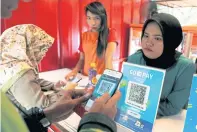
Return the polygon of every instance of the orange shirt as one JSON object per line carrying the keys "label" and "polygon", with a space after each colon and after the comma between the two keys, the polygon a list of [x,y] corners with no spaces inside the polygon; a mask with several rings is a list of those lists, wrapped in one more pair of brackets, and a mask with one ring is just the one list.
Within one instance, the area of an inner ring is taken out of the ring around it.
{"label": "orange shirt", "polygon": [[[93,32],[87,31],[82,34],[81,43],[79,48],[80,52],[83,52],[85,57],[83,72],[83,74],[88,75],[88,71],[91,63],[96,63],[97,68],[97,72],[98,74],[102,74],[105,69],[105,52],[102,57],[98,57],[97,54],[97,44],[98,36],[98,32]],[[108,42],[116,42],[117,44],[117,41],[115,33],[115,29],[109,29]]]}

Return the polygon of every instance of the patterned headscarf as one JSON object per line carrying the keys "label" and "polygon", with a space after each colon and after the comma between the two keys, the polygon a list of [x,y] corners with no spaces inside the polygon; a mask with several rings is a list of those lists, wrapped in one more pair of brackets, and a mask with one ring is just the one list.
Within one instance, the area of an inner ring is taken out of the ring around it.
{"label": "patterned headscarf", "polygon": [[6,92],[23,74],[30,69],[33,69],[37,74],[37,67],[40,62],[45,55],[48,50],[52,45],[54,41],[54,38],[53,38],[40,28],[32,24],[21,24],[23,25],[18,25],[10,28],[4,31],[0,37],[0,89],[4,92]]}

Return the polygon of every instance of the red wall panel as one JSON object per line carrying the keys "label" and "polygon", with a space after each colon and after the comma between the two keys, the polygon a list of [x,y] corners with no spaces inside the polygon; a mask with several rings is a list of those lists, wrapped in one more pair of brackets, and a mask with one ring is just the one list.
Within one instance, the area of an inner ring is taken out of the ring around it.
{"label": "red wall panel", "polygon": [[58,7],[58,0],[34,0],[34,12],[35,22],[34,24],[40,27],[53,37],[55,38],[54,44],[52,46],[47,53],[45,58],[44,58],[39,66],[40,70],[43,71],[52,70],[60,68],[60,51],[59,35],[59,27],[60,29],[58,22],[59,22],[58,17],[58,12],[59,14]]}
{"label": "red wall panel", "polygon": [[[20,2],[19,7],[13,14],[12,18],[6,20],[2,20],[1,26],[3,30],[9,27],[19,24],[27,23],[31,23],[35,24],[45,30],[49,34],[55,38],[55,41],[53,45],[49,50],[46,56],[41,63],[39,67],[41,71],[45,71],[50,70],[67,67],[71,68],[75,66],[78,60],[79,55],[78,53],[78,49],[80,42],[80,35],[89,29],[86,23],[86,18],[84,9],[86,5],[95,0],[33,0],[32,2],[26,3]],[[140,18],[139,13],[140,6],[141,2],[146,0],[97,0],[103,3],[107,11],[108,19],[108,23],[109,27],[116,29],[119,45],[113,59],[118,60],[127,56],[127,50],[129,35],[129,25],[132,23],[139,23]]]}
{"label": "red wall panel", "polygon": [[60,16],[59,19],[60,27],[60,32],[61,38],[60,36],[61,46],[61,67],[67,67],[71,68],[74,67],[78,60],[78,52],[77,52],[80,41],[80,29],[79,25],[80,21],[79,16],[79,4],[78,0],[67,0],[65,1],[61,1],[59,4],[59,12]]}
{"label": "red wall panel", "polygon": [[13,26],[20,24],[30,23],[34,23],[35,16],[33,11],[34,7],[33,6],[33,2],[26,3],[24,2],[20,2],[18,6],[18,9],[12,12],[12,17],[8,19],[1,19],[1,32],[2,32],[6,29]]}
{"label": "red wall panel", "polygon": [[13,14],[11,18],[7,20],[5,20],[7,25],[5,26],[10,27],[17,24],[21,24],[34,22],[35,16],[34,18],[35,14],[34,16],[33,5],[34,7],[33,3],[28,3],[22,2],[18,5],[18,9],[14,11],[13,10]]}
{"label": "red wall panel", "polygon": [[123,10],[122,5],[122,0],[113,0],[111,3],[111,7],[112,7],[110,11],[111,16],[110,21],[110,27],[115,28],[116,30],[116,35],[119,36],[118,39],[118,45],[119,43],[115,56],[114,54],[114,58],[118,59],[119,57],[120,59],[120,47],[122,47],[123,46],[121,42],[123,38],[122,39],[122,35],[121,32],[122,34],[121,28],[122,30],[122,8]]}

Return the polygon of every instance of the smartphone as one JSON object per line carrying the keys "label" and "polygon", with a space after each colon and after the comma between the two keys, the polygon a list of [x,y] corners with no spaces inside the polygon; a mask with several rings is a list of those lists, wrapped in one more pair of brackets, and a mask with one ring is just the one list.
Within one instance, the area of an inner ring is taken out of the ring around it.
{"label": "smartphone", "polygon": [[71,81],[69,82],[77,83],[83,78],[81,77],[77,76],[72,79],[68,81]]}
{"label": "smartphone", "polygon": [[110,96],[114,96],[113,95],[116,91],[122,78],[122,73],[114,70],[106,69],[103,74],[102,74],[95,87],[91,98],[88,101],[85,107],[85,110],[89,110],[93,104],[95,99],[101,96],[105,93],[106,93],[106,92],[110,94]]}

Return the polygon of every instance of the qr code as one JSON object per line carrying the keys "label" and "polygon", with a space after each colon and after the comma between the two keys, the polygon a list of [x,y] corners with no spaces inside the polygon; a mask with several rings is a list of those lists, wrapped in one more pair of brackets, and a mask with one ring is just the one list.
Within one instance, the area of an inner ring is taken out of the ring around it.
{"label": "qr code", "polygon": [[144,111],[146,110],[146,105],[148,100],[149,90],[150,92],[150,87],[145,85],[133,82],[129,82],[128,85],[126,97],[126,101],[125,99],[126,104],[130,105],[136,108],[140,109]]}
{"label": "qr code", "polygon": [[111,94],[115,86],[115,84],[111,82],[103,80],[102,80],[97,91],[97,93],[99,93],[101,95],[105,93],[107,93]]}

